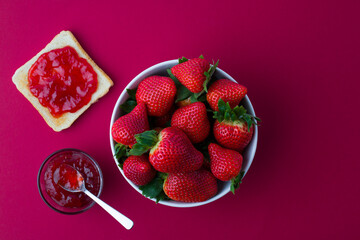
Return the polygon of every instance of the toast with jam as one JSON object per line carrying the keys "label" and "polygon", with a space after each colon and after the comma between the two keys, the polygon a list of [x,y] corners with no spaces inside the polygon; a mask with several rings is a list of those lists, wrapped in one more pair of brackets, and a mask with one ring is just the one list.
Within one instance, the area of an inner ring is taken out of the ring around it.
{"label": "toast with jam", "polygon": [[41,115],[49,126],[55,131],[60,131],[71,126],[76,119],[94,103],[108,92],[113,83],[104,71],[100,69],[84,50],[74,36],[70,31],[63,31],[56,35],[50,43],[35,56],[14,72],[12,79],[18,90],[25,96]]}

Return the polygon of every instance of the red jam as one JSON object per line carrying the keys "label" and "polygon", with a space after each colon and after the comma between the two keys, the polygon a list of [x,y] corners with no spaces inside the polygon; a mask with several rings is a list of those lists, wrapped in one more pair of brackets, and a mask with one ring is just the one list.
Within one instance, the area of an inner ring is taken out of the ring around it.
{"label": "red jam", "polygon": [[83,184],[84,180],[81,174],[75,169],[69,165],[67,164],[61,164],[54,174],[54,182],[61,186],[67,190],[74,191],[81,191],[81,188]]}
{"label": "red jam", "polygon": [[[100,188],[100,175],[94,163],[85,155],[80,152],[72,151],[67,151],[56,155],[50,161],[44,174],[45,189],[47,194],[60,206],[70,208],[82,208],[93,201],[82,192],[71,192],[64,189],[58,184],[59,182],[66,185],[67,180],[73,187],[80,183],[80,180],[85,181],[85,188],[95,195],[98,195]],[[64,163],[79,171],[83,178],[84,179],[79,179],[75,171],[71,172],[64,168]]]}
{"label": "red jam", "polygon": [[28,77],[30,92],[36,97],[43,106],[48,108],[51,114],[55,117],[60,117],[63,113],[70,112],[75,112],[90,102],[92,94],[96,91],[98,85],[97,74],[86,59],[79,57],[75,49],[69,46],[63,48],[50,51],[42,54],[29,70]]}

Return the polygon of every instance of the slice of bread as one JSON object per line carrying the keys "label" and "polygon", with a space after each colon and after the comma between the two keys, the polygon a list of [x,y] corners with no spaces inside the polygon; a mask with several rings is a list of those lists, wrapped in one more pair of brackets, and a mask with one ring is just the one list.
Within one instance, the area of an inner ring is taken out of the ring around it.
{"label": "slice of bread", "polygon": [[[18,69],[16,71],[12,78],[12,80],[18,89],[30,102],[37,110],[39,112],[46,122],[53,130],[58,132],[71,126],[74,121],[87,109],[95,102],[109,91],[109,89],[113,84],[112,80],[106,75],[102,69],[100,69],[84,50],[70,31],[63,31],[56,35],[50,43],[35,56]],[[28,72],[31,67],[43,53],[56,49],[65,47],[66,46],[71,46],[76,50],[80,57],[86,59],[87,61],[92,67],[97,74],[98,82],[98,86],[96,92],[94,92],[89,103],[74,113],[67,112],[57,118],[53,117],[48,109],[40,104],[39,100],[30,92],[28,80]]]}

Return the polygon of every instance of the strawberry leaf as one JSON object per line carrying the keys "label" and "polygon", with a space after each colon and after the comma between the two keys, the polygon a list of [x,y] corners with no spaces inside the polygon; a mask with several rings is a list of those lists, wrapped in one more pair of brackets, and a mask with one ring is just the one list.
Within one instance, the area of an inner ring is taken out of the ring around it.
{"label": "strawberry leaf", "polygon": [[157,203],[162,200],[170,200],[170,198],[166,195],[164,191],[160,192],[156,198],[156,203]]}
{"label": "strawberry leaf", "polygon": [[127,92],[129,96],[129,99],[136,100],[136,94],[137,88],[133,89],[126,89]]}
{"label": "strawberry leaf", "polygon": [[225,120],[234,122],[239,120],[241,121],[245,121],[247,124],[248,130],[249,132],[251,127],[254,123],[254,125],[258,125],[257,121],[261,122],[261,119],[257,117],[247,113],[247,110],[242,106],[237,106],[232,109],[231,108],[229,103],[227,101],[226,103],[221,99],[219,99],[218,104],[218,108],[219,110],[214,112],[213,118],[217,119],[220,123],[221,122]]}
{"label": "strawberry leaf", "polygon": [[156,130],[149,130],[151,131],[146,131],[142,133],[134,135],[137,142],[133,145],[131,150],[129,151],[129,155],[134,155],[139,156],[145,153],[149,150],[154,146],[155,146],[158,141],[158,134]]}
{"label": "strawberry leaf", "polygon": [[233,194],[235,194],[235,190],[239,188],[239,187],[242,182],[242,180],[245,174],[245,171],[241,171],[235,178],[231,180],[231,184],[230,189]]}
{"label": "strawberry leaf", "polygon": [[232,122],[233,120],[233,122],[237,120],[237,116],[232,110],[230,113],[230,118]]}
{"label": "strawberry leaf", "polygon": [[160,178],[156,178],[151,181],[151,182],[144,186],[139,186],[140,190],[142,190],[142,194],[146,197],[151,198],[157,198],[157,197],[163,190],[163,180]]}
{"label": "strawberry leaf", "polygon": [[188,59],[184,57],[178,59],[179,63],[180,64],[184,62],[188,61]]}
{"label": "strawberry leaf", "polygon": [[174,82],[176,86],[176,88],[178,88],[182,85],[178,79],[172,74],[171,69],[167,69],[167,72],[169,76]]}
{"label": "strawberry leaf", "polygon": [[259,122],[263,121],[259,118],[255,116],[254,115],[255,120]]}
{"label": "strawberry leaf", "polygon": [[192,96],[191,94],[190,101],[192,103],[198,102],[198,100],[195,94],[193,94]]}
{"label": "strawberry leaf", "polygon": [[149,198],[156,199],[156,203],[157,203],[161,200],[167,199],[167,197],[163,190],[164,179],[159,173],[151,182],[146,185],[142,186],[141,186],[138,188],[142,191],[142,195]]}
{"label": "strawberry leaf", "polygon": [[221,123],[224,119],[223,115],[216,111],[217,112],[214,112],[213,118],[216,119]]}
{"label": "strawberry leaf", "polygon": [[204,74],[206,77],[206,79],[203,84],[204,90],[206,92],[208,92],[208,88],[207,87],[209,84],[215,71],[218,66],[219,62],[219,59],[216,63],[211,66],[207,72],[204,72]]}
{"label": "strawberry leaf", "polygon": [[206,95],[205,94],[200,96],[197,98],[198,101],[203,102],[205,103],[206,101]]}
{"label": "strawberry leaf", "polygon": [[193,95],[194,94],[183,85],[181,85],[177,90],[177,96],[175,102],[178,102],[186,99]]}
{"label": "strawberry leaf", "polygon": [[224,120],[229,121],[230,119],[230,112],[228,111],[226,111],[224,115]]}
{"label": "strawberry leaf", "polygon": [[247,110],[242,106],[238,106],[240,107],[235,107],[233,110],[233,111],[236,115],[238,117],[243,115],[246,114]]}
{"label": "strawberry leaf", "polygon": [[227,111],[227,104],[220,98],[218,102],[218,107],[219,111],[218,111],[221,116],[224,116],[226,111]]}
{"label": "strawberry leaf", "polygon": [[126,102],[120,105],[120,108],[126,113],[128,113],[132,111],[137,105],[136,97],[136,93],[137,89],[126,89],[127,93],[128,93],[129,97],[126,101]]}
{"label": "strawberry leaf", "polygon": [[123,168],[123,164],[126,159],[128,156],[129,149],[128,146],[118,143],[113,147],[115,148],[115,152],[114,156],[116,157],[118,164],[118,165],[121,169]]}
{"label": "strawberry leaf", "polygon": [[201,59],[204,59],[204,56],[202,54],[198,57]]}
{"label": "strawberry leaf", "polygon": [[239,120],[243,120],[247,123],[248,129],[249,132],[251,127],[254,123],[254,125],[258,125],[257,121],[261,122],[261,119],[257,117],[247,113],[247,110],[242,106],[236,106],[233,110],[233,111],[238,112],[237,116]]}
{"label": "strawberry leaf", "polygon": [[206,101],[206,95],[202,93],[204,93],[204,91],[202,91],[198,93],[192,93],[192,96],[191,94],[190,99],[191,103],[197,102],[201,102],[205,103]]}
{"label": "strawberry leaf", "polygon": [[137,102],[134,100],[127,100],[125,103],[120,105],[120,107],[125,113],[129,113],[137,106]]}

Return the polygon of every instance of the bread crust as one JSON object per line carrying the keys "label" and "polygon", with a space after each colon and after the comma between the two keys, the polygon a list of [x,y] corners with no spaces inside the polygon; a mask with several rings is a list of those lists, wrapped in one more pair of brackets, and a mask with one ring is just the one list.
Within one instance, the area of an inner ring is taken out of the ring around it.
{"label": "bread crust", "polygon": [[[87,109],[100,98],[105,95],[113,84],[113,82],[105,72],[97,66],[97,65],[90,57],[81,46],[74,36],[70,31],[63,31],[54,37],[52,41],[46,45],[47,46],[22,66],[16,70],[12,78],[13,83],[15,84],[17,88],[30,102],[54,131],[58,132],[71,126],[74,121]],[[31,67],[43,53],[56,49],[65,47],[66,46],[70,46],[74,48],[81,57],[87,60],[97,74],[98,82],[98,86],[96,91],[92,95],[90,102],[74,113],[67,112],[57,118],[53,117],[48,109],[40,104],[39,100],[30,92],[28,78],[28,72]]]}

